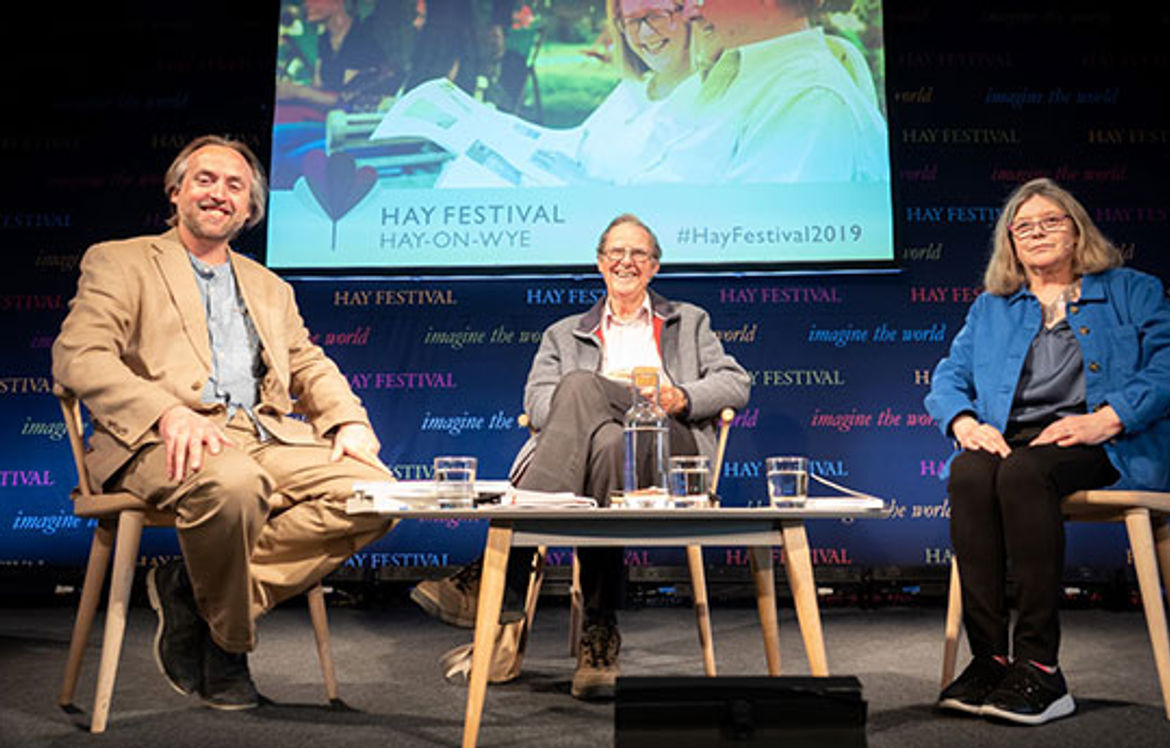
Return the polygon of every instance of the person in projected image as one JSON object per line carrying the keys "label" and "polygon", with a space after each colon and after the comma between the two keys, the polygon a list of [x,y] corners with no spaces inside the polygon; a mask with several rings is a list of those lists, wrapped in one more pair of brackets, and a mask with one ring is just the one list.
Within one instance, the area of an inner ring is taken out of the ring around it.
{"label": "person in projected image", "polygon": [[377,105],[382,96],[392,94],[401,83],[400,76],[395,75],[371,28],[356,17],[353,0],[303,0],[303,15],[307,23],[320,25],[321,31],[317,40],[317,59],[311,84],[298,83],[286,78],[277,79],[277,101],[305,103],[324,112],[337,107],[352,109],[359,98],[365,99],[370,109]]}
{"label": "person in projected image", "polygon": [[[629,373],[634,367],[651,366],[661,371],[660,405],[669,416],[670,453],[676,455],[701,454],[714,458],[716,417],[723,408],[742,408],[748,400],[751,379],[713,334],[707,312],[692,304],[668,300],[648,289],[659,268],[661,249],[653,233],[635,216],[626,214],[616,217],[603,232],[596,248],[596,263],[605,283],[606,295],[587,311],[561,319],[544,331],[524,389],[524,403],[534,434],[518,454],[510,478],[519,489],[588,495],[607,507],[611,492],[621,491],[624,461],[623,418],[631,403]],[[612,697],[619,668],[620,637],[616,617],[624,574],[622,548],[578,548],[585,618],[571,690],[573,697],[591,699]],[[533,560],[532,549],[514,549],[509,558],[505,596],[488,680],[502,683],[519,676],[525,638],[524,600]],[[446,622],[467,627],[474,625],[481,568],[476,562],[447,579],[419,583],[410,597],[428,612]],[[443,657],[449,673],[470,662],[471,650],[465,645]]]}
{"label": "person in projected image", "polygon": [[[660,154],[670,119],[662,114],[669,112],[675,93],[692,72],[690,52],[690,30],[683,14],[683,4],[674,0],[606,0],[606,22],[609,34],[619,40],[615,47],[615,64],[619,67],[620,81],[582,124],[567,131],[567,139],[555,139],[565,150],[549,149],[537,151],[533,157],[534,163],[571,184],[624,184],[629,182],[655,154]],[[455,186],[451,180],[445,179],[443,186]]]}
{"label": "person in projected image", "polygon": [[643,160],[656,139],[658,116],[671,95],[691,73],[689,25],[683,17],[683,4],[674,0],[606,0],[607,23],[612,37],[618,40],[615,46],[616,61],[621,73],[621,81],[582,124],[583,136],[576,155],[580,168],[592,178],[620,184],[628,180],[632,166]]}
{"label": "person in projected image", "polygon": [[[1170,489],[1170,306],[1162,283],[1155,277],[1123,267],[1121,254],[1098,230],[1081,203],[1049,179],[1036,179],[1017,188],[1007,200],[995,226],[983,292],[973,304],[946,357],[936,366],[924,405],[960,450],[948,463],[951,538],[958,565],[965,628],[973,657],[968,667],[938,696],[940,708],[1034,725],[1071,714],[1076,707],[1059,666],[1060,628],[1058,618],[1065,546],[1061,499],[1073,491],[1105,487],[1162,491]],[[1018,615],[1012,631],[1004,583],[1010,560]]]}
{"label": "person in projected image", "polygon": [[877,104],[872,80],[859,52],[843,40],[829,37],[809,20],[812,13],[825,10],[825,0],[687,0],[683,13],[690,23],[692,67],[699,73],[680,87],[675,105],[662,113],[660,146],[643,158],[633,182],[679,182],[691,184],[759,182],[888,181],[887,128]]}

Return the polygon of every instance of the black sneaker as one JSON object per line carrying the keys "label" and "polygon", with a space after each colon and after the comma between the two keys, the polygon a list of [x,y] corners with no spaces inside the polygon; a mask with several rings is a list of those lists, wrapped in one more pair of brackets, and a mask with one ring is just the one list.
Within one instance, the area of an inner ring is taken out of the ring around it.
{"label": "black sneaker", "polygon": [[162,565],[149,569],[146,582],[150,604],[157,614],[158,620],[153,649],[154,658],[159,669],[173,689],[182,694],[191,694],[199,688],[201,677],[201,659],[204,641],[207,636],[207,626],[198,613],[189,579],[182,560],[171,560]]}
{"label": "black sneaker", "polygon": [[1028,662],[1017,661],[1012,664],[1000,685],[987,696],[982,711],[982,715],[1029,725],[1039,725],[1072,714],[1076,706],[1060,670],[1050,675]]}
{"label": "black sneaker", "polygon": [[938,706],[944,709],[959,711],[980,716],[986,698],[1002,681],[1008,670],[1007,666],[990,656],[974,658],[960,675],[947,686],[939,695]]}
{"label": "black sneaker", "polygon": [[259,705],[260,697],[250,675],[246,654],[229,653],[218,646],[211,637],[207,635],[203,649],[202,668],[202,676],[199,692],[205,704],[211,708],[228,711],[250,709]]}

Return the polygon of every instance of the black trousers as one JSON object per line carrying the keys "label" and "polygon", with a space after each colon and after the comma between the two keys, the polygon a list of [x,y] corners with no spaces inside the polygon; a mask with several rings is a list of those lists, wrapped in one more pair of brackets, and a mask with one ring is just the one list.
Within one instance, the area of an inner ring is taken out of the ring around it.
{"label": "black trousers", "polygon": [[[542,431],[531,461],[517,482],[518,488],[554,492],[566,491],[594,498],[600,506],[608,506],[611,492],[621,491],[624,460],[623,416],[632,404],[629,388],[592,372],[581,370],[565,375],[554,392],[547,424]],[[584,547],[577,549],[586,619],[612,621],[624,590],[623,547]],[[501,622],[517,619],[522,610],[534,553],[533,549],[514,549],[510,556]],[[675,418],[669,418],[671,455],[697,455],[697,446],[689,429]]]}
{"label": "black trousers", "polygon": [[[981,450],[961,452],[952,463],[948,488],[951,505],[951,538],[960,573],[964,620],[971,649],[974,656],[1009,655],[1050,665],[1057,664],[1060,635],[1058,613],[1065,547],[1064,523],[1060,510],[1060,499],[1071,492],[1111,485],[1119,476],[1100,445],[1027,447],[1039,430],[1035,427],[1004,435],[1013,451],[1006,459]],[[1005,598],[1006,569],[1009,559],[1015,582],[1017,619],[1009,651],[1009,612]]]}

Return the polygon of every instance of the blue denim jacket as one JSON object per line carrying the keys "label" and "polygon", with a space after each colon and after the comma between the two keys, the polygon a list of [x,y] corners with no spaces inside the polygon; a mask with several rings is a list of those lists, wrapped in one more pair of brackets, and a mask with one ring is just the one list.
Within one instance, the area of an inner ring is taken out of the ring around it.
{"label": "blue denim jacket", "polygon": [[[1111,404],[1123,423],[1124,431],[1103,445],[1111,462],[1121,475],[1116,488],[1170,490],[1170,304],[1158,278],[1130,269],[1119,268],[1083,277],[1080,301],[1068,306],[1068,320],[1081,347],[1085,370],[1086,402],[1090,411]],[[1025,357],[1043,321],[1039,301],[1024,288],[1007,297],[984,293],[975,300],[947,356],[936,367],[924,406],[947,436],[953,419],[966,410],[1001,431],[1005,429]]]}

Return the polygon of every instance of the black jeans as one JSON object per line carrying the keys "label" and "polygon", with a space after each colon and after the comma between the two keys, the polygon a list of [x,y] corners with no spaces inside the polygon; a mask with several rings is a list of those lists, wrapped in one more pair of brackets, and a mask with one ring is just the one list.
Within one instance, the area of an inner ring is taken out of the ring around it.
{"label": "black jeans", "polygon": [[[981,450],[961,452],[952,463],[948,487],[951,505],[951,538],[960,573],[964,620],[971,649],[974,656],[1007,655],[1055,666],[1061,637],[1058,616],[1065,544],[1064,526],[1059,500],[1073,491],[1109,486],[1120,477],[1101,446],[1026,446],[1039,431],[1035,427],[1004,435],[1013,451],[1006,459]],[[1009,612],[1005,598],[1006,565],[1010,558],[1018,615],[1009,651]]]}
{"label": "black jeans", "polygon": [[[581,370],[565,375],[554,392],[547,424],[541,433],[531,461],[517,482],[518,488],[554,492],[565,491],[594,498],[600,506],[608,506],[611,491],[621,491],[624,460],[623,419],[632,402],[629,388],[592,372]],[[577,549],[586,619],[612,622],[623,591],[623,547],[584,547]],[[533,560],[533,549],[514,549],[510,555],[501,621],[517,620],[522,609]],[[689,429],[676,419],[669,418],[671,455],[694,455],[698,448]]]}

